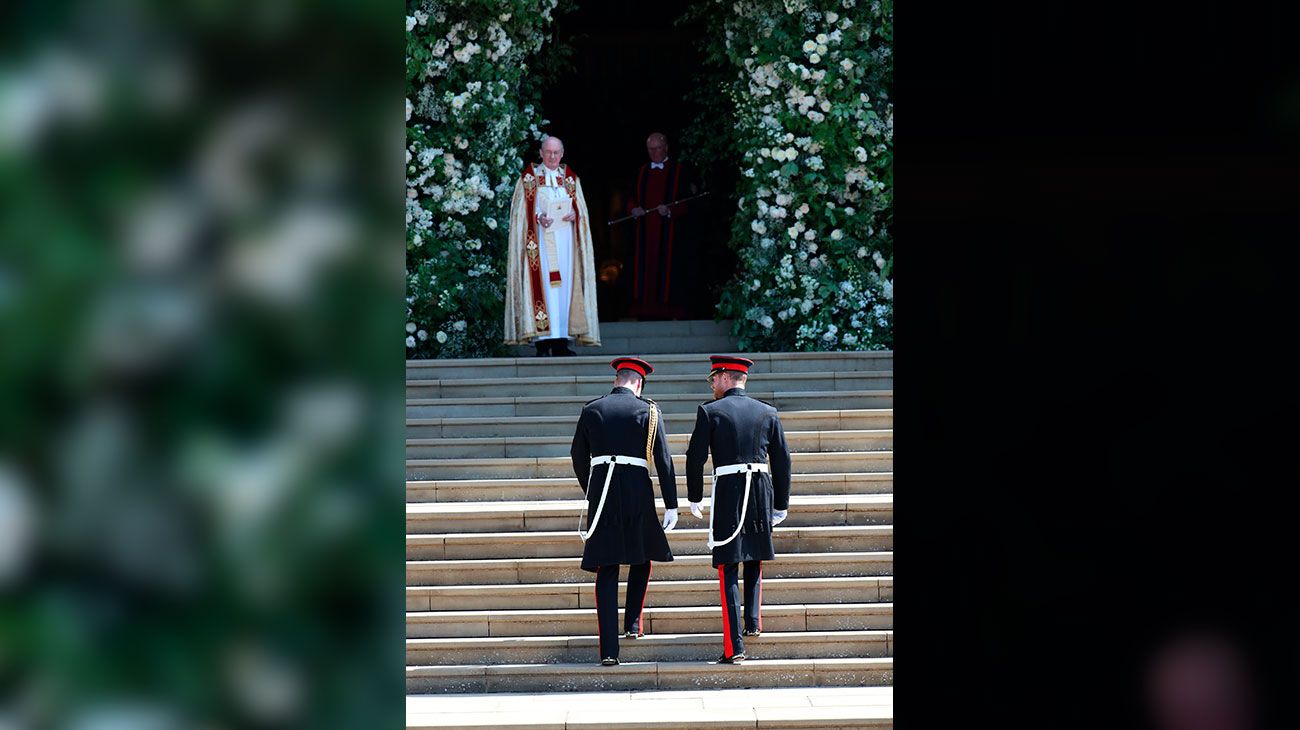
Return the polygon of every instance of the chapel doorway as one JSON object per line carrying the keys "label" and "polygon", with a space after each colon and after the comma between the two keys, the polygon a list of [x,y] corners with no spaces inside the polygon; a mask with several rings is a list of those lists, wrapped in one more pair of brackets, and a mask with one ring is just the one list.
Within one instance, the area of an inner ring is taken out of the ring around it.
{"label": "chapel doorway", "polygon": [[[589,212],[598,277],[598,304],[601,321],[684,319],[713,319],[722,286],[734,275],[736,260],[727,243],[734,206],[735,163],[698,164],[684,144],[684,135],[701,109],[685,98],[704,62],[698,46],[704,30],[698,23],[676,24],[691,3],[687,0],[600,2],[592,0],[556,18],[556,35],[560,45],[572,49],[571,68],[542,91],[542,110],[549,123],[544,129],[565,141],[565,160],[580,176]],[[708,191],[708,195],[690,202],[687,214],[678,218],[672,254],[673,295],[671,308],[643,311],[633,299],[633,277],[636,264],[636,221],[609,222],[623,217],[641,165],[647,162],[646,137],[657,130],[669,138],[669,158],[687,162],[694,184],[678,187],[679,197]]]}

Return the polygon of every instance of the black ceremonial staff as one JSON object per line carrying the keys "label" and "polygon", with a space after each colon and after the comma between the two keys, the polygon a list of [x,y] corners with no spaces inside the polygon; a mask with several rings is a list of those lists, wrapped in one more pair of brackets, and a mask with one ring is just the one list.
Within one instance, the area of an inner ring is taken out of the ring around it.
{"label": "black ceremonial staff", "polygon": [[[677,200],[663,205],[670,206],[701,198],[710,194],[709,190],[701,193]],[[623,217],[608,221],[607,225],[611,225],[633,219],[638,216],[629,215]],[[646,210],[646,214],[653,212],[658,212],[653,208]]]}

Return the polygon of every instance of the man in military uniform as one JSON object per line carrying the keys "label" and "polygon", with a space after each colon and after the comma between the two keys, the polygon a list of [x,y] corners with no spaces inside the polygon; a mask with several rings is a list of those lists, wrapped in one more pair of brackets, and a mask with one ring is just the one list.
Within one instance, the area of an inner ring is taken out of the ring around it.
{"label": "man in military uniform", "polygon": [[[711,356],[712,368],[708,378],[715,400],[700,405],[686,456],[688,498],[693,516],[702,517],[703,467],[711,452],[714,466],[708,544],[712,552],[712,564],[718,571],[722,596],[724,654],[717,661],[728,664],[745,660],[743,636],[758,636],[761,632],[761,581],[762,561],[775,559],[771,529],[786,518],[789,500],[791,460],[777,411],[771,404],[746,396],[744,387],[752,360],[727,356]],[[737,582],[738,564],[744,562],[744,630],[740,624],[740,597]]]}
{"label": "man in military uniform", "polygon": [[[596,573],[596,597],[601,665],[618,665],[619,648],[617,592],[619,565],[629,565],[623,636],[635,639],[643,635],[641,615],[651,569],[650,561],[669,562],[673,560],[666,534],[677,524],[678,510],[675,475],[663,416],[654,402],[640,397],[646,376],[654,371],[650,364],[637,358],[622,357],[610,362],[616,373],[612,392],[584,405],[571,447],[572,466],[587,498],[587,529],[578,532],[585,542],[581,569]],[[662,523],[657,519],[649,468],[653,459],[666,509]]]}

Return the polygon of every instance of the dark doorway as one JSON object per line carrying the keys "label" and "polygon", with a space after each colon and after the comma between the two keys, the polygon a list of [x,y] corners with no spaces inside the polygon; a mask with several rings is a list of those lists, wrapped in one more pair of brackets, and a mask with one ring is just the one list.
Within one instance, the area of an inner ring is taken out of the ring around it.
{"label": "dark doorway", "polygon": [[[646,137],[657,130],[669,138],[671,159],[693,161],[681,143],[684,133],[701,110],[685,98],[701,68],[702,56],[698,46],[704,30],[698,24],[676,25],[691,3],[681,0],[654,2],[610,2],[586,0],[573,12],[559,16],[555,24],[559,42],[572,48],[573,69],[542,92],[543,114],[550,122],[545,129],[565,141],[565,160],[580,176],[591,220],[594,251],[600,276],[598,306],[603,322],[629,318],[634,232],[632,221],[608,225],[608,221],[627,215],[625,208],[638,168],[647,161]],[[699,189],[709,191],[710,196],[691,203],[690,214],[679,221],[684,242],[674,252],[690,270],[692,285],[684,301],[687,319],[713,319],[720,288],[734,273],[735,259],[726,243],[733,205],[727,205],[735,185],[713,169],[694,164]]]}

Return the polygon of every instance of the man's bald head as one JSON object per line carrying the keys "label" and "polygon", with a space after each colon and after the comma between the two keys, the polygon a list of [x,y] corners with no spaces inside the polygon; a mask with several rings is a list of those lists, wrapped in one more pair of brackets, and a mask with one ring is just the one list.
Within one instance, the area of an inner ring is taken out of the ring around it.
{"label": "man's bald head", "polygon": [[558,137],[552,136],[547,136],[542,141],[540,150],[543,163],[548,169],[556,169],[562,159],[564,152],[564,146],[562,141]]}
{"label": "man's bald head", "polygon": [[666,136],[658,131],[649,135],[646,142],[647,150],[649,156],[652,162],[661,163],[667,158],[668,148],[668,142]]}

